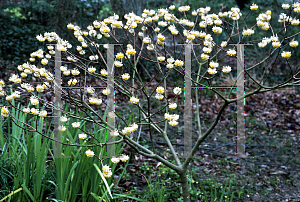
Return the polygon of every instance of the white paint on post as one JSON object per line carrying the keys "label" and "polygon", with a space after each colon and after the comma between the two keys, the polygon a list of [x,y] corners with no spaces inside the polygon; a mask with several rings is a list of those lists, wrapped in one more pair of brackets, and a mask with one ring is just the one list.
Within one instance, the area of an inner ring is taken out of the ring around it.
{"label": "white paint on post", "polygon": [[185,95],[184,108],[184,157],[188,157],[189,153],[191,152],[192,146],[192,125],[191,106],[191,100],[192,102],[191,95],[191,54],[192,44],[186,44],[185,49],[185,77],[184,75],[185,84],[184,97]]}
{"label": "white paint on post", "polygon": [[[61,124],[60,118],[61,116],[61,112],[60,110],[62,106],[61,101],[61,88],[62,90],[61,83],[61,69],[60,71],[61,63],[61,44],[57,43],[55,49],[55,71],[54,90],[55,95],[54,100],[54,111],[53,109],[54,117],[54,137],[57,141],[62,142],[62,132],[58,129]],[[55,141],[53,149],[54,153],[54,158],[63,158],[62,153],[62,146],[60,143],[56,142]]]}
{"label": "white paint on post", "polygon": [[[108,71],[107,80],[107,88],[109,93],[107,96],[107,112],[114,113],[115,113],[114,100],[115,102],[114,83],[114,44],[108,44],[107,55],[107,73]],[[110,134],[110,130],[114,131],[115,129],[115,119],[108,116],[107,117],[107,121],[108,125],[107,136],[108,142],[113,142],[115,141],[115,137],[112,137]],[[111,144],[107,145],[107,156],[110,157],[115,155],[115,144]]]}
{"label": "white paint on post", "polygon": [[[245,152],[245,125],[244,112],[244,108],[245,98],[244,98],[237,101],[237,140],[236,153],[237,157],[243,158],[246,157]],[[237,50],[237,98],[244,97],[244,69],[244,44],[236,44]]]}

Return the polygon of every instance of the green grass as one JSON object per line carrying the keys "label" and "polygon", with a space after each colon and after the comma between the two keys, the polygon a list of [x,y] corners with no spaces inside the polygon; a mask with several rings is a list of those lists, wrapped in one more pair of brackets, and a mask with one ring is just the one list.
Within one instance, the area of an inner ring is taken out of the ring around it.
{"label": "green grass", "polygon": [[[54,146],[50,140],[41,136],[38,132],[54,139],[54,134],[49,125],[48,119],[25,114],[12,108],[10,117],[14,117],[22,121],[14,123],[13,118],[0,118],[0,156],[1,154],[0,163],[0,201],[44,201],[48,198],[48,201],[103,201],[101,200],[111,201],[111,197],[110,193],[113,186],[113,177],[106,179],[98,173],[102,167],[101,163],[96,157],[90,158],[85,155],[86,148],[80,147],[62,146],[63,155],[71,158],[53,158],[53,152]],[[81,127],[85,130],[88,128],[92,129],[101,142],[105,142],[107,132],[94,123],[91,124],[82,122]],[[64,143],[74,144],[78,143],[78,131],[70,126],[70,129],[62,133],[62,139]],[[105,147],[93,147],[92,150],[97,154],[107,155]],[[114,174],[116,165],[112,163],[109,157],[101,162],[109,166]],[[122,153],[123,144],[116,144],[115,149],[115,155]],[[22,129],[21,127],[28,127],[21,122],[26,123],[37,129],[37,132]],[[80,112],[75,115],[83,117],[84,113]],[[79,144],[86,144],[81,139]],[[106,112],[100,115],[106,117]],[[97,143],[93,139],[92,143]],[[47,156],[52,156],[52,158],[47,158]],[[122,173],[122,170],[117,171]]]}

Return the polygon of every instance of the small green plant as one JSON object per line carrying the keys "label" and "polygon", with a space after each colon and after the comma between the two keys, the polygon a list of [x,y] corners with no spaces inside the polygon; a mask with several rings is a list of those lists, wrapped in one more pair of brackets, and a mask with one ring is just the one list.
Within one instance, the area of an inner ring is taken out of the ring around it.
{"label": "small green plant", "polygon": [[26,18],[22,13],[22,9],[19,7],[11,7],[13,8],[8,8],[4,9],[5,14],[6,13],[12,18],[26,19]]}

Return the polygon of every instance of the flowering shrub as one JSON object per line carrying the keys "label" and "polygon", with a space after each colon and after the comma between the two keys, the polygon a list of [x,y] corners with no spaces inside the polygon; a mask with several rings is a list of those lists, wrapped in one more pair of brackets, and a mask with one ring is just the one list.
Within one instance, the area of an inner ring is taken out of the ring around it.
{"label": "flowering shrub", "polygon": [[[170,128],[179,125],[181,116],[179,106],[183,97],[184,86],[177,86],[167,79],[172,72],[181,81],[186,72],[185,65],[184,49],[178,44],[185,45],[190,44],[192,48],[193,62],[191,79],[195,87],[211,85],[211,80],[221,74],[228,74],[232,71],[233,67],[227,65],[221,66],[219,58],[237,57],[237,51],[233,45],[230,49],[228,44],[245,44],[252,43],[260,48],[269,48],[265,61],[269,60],[274,54],[287,60],[287,65],[291,73],[290,78],[284,83],[268,87],[263,84],[263,77],[259,82],[250,76],[249,71],[258,68],[262,68],[259,63],[244,70],[257,85],[257,89],[246,93],[245,96],[280,88],[295,84],[299,78],[296,75],[300,72],[290,65],[288,60],[299,43],[293,39],[298,33],[294,33],[288,37],[288,27],[299,25],[298,12],[300,12],[300,3],[295,3],[291,6],[287,4],[282,5],[284,12],[279,17],[273,16],[270,10],[259,14],[258,6],[254,4],[250,7],[249,15],[256,15],[257,24],[248,27],[239,8],[232,8],[228,11],[216,13],[212,13],[209,7],[199,9],[192,11],[193,19],[188,19],[186,13],[190,11],[190,6],[182,6],[176,9],[183,15],[179,16],[174,15],[174,6],[156,11],[145,9],[141,16],[131,13],[124,15],[125,22],[121,21],[119,15],[114,15],[100,21],[96,20],[85,29],[69,23],[67,28],[71,30],[78,41],[79,45],[75,47],[61,38],[55,32],[46,32],[35,37],[45,44],[46,50],[40,49],[32,53],[28,62],[18,66],[19,74],[11,75],[9,81],[15,90],[11,94],[1,80],[1,94],[11,105],[1,107],[1,114],[4,118],[9,116],[10,107],[14,107],[11,101],[20,97],[30,97],[28,106],[24,105],[18,110],[31,115],[47,118],[49,114],[42,106],[53,105],[53,102],[46,101],[42,95],[48,92],[53,92],[55,84],[55,57],[56,51],[62,51],[62,64],[59,68],[62,74],[62,96],[64,105],[76,105],[83,111],[93,112],[95,116],[86,115],[89,118],[77,117],[71,113],[65,112],[65,116],[61,117],[59,131],[65,131],[72,117],[96,124],[106,129],[111,137],[107,138],[118,142],[122,141],[135,148],[137,152],[160,161],[177,172],[181,178],[184,200],[188,202],[188,186],[186,174],[187,167],[198,147],[211,132],[217,124],[224,109],[227,105],[238,100],[243,97],[232,99],[231,92],[228,96],[216,90],[211,89],[225,102],[209,129],[200,135],[185,161],[181,162],[171,143],[168,134]],[[165,159],[155,152],[155,148],[148,149],[133,139],[133,134],[143,125],[147,125],[152,143],[154,135],[163,137],[176,161],[176,165]],[[114,94],[126,97],[130,102],[130,109],[138,109],[140,117],[131,123],[126,123],[129,115],[123,114],[120,110],[109,107],[108,97]],[[152,63],[151,70],[156,71],[154,88],[138,70],[139,62],[144,60]],[[71,126],[78,129],[78,138],[96,145],[97,139],[92,130],[79,131],[81,122],[72,122]],[[111,73],[107,68],[109,57],[104,55],[102,50],[110,49],[108,44],[114,44],[115,53]],[[276,33],[269,22],[272,17],[277,17],[283,28]],[[125,162],[130,158],[125,155],[109,157],[113,163]],[[97,115],[100,105],[109,111],[107,120]],[[87,149],[85,153],[88,157],[97,157],[102,162],[101,154],[95,154],[91,149]],[[102,169],[105,177],[109,178],[113,175],[106,164]],[[252,40],[258,31],[265,32],[265,37],[257,40]],[[86,79],[95,78],[97,86],[88,86]],[[107,84],[110,81],[114,83],[114,93]],[[109,124],[109,119],[118,124],[116,128]],[[32,78],[36,81],[34,85],[29,83]],[[195,50],[195,46],[200,47],[200,52]],[[197,104],[197,112],[199,117],[199,105]],[[104,87],[99,89],[100,84]]]}

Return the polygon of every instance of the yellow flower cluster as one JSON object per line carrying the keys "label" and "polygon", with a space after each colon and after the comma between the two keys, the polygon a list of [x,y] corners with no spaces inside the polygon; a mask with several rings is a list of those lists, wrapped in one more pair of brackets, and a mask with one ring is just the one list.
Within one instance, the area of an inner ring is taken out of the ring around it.
{"label": "yellow flower cluster", "polygon": [[153,44],[149,44],[147,47],[147,50],[152,51],[154,50],[154,45]]}
{"label": "yellow flower cluster", "polygon": [[298,41],[292,41],[288,44],[292,47],[297,47],[298,45]]}
{"label": "yellow flower cluster", "polygon": [[73,122],[72,125],[73,128],[79,128],[80,126],[80,122]]}
{"label": "yellow flower cluster", "polygon": [[131,55],[132,55],[132,56],[136,54],[135,48],[134,50],[131,44],[129,44],[127,45],[127,49],[126,53],[128,57]]}
{"label": "yellow flower cluster", "polygon": [[211,47],[203,47],[203,52],[206,53],[211,53],[212,49]]}
{"label": "yellow flower cluster", "polygon": [[127,73],[124,73],[122,76],[123,81],[124,80],[128,80],[130,77],[131,76]]}
{"label": "yellow flower cluster", "polygon": [[[48,81],[52,81],[54,79],[53,74],[48,71],[44,68],[39,68],[34,65],[28,63],[28,62],[21,65],[20,66],[19,64],[18,69],[21,73],[22,77],[26,77],[28,73],[29,74],[33,74],[34,77],[45,77]],[[12,75],[9,80],[10,81],[16,83],[21,83],[21,80],[18,75]],[[45,59],[45,60],[49,61],[46,59]]]}
{"label": "yellow flower cluster", "polygon": [[39,99],[37,97],[33,96],[31,96],[30,101],[32,105],[38,105],[39,103]]}
{"label": "yellow flower cluster", "polygon": [[1,110],[1,116],[4,117],[8,117],[9,116],[9,112],[7,108],[6,107],[2,107]]}
{"label": "yellow flower cluster", "polygon": [[222,28],[214,26],[212,29],[212,31],[216,34],[221,34],[222,32]]}
{"label": "yellow flower cluster", "polygon": [[156,94],[155,97],[157,100],[161,100],[165,97],[161,94]]}
{"label": "yellow flower cluster", "polygon": [[267,11],[265,12],[267,13],[260,13],[258,17],[256,18],[257,22],[257,24],[260,28],[261,27],[262,30],[268,30],[269,28],[269,22],[267,22],[271,20],[271,11],[269,10]]}
{"label": "yellow flower cluster", "polygon": [[116,55],[116,59],[120,60],[124,58],[124,54],[123,53],[119,53]]}
{"label": "yellow flower cluster", "polygon": [[100,73],[101,73],[102,76],[107,76],[108,74],[108,72],[104,69],[102,69]]}
{"label": "yellow flower cluster", "polygon": [[46,117],[47,115],[47,111],[43,110],[44,111],[40,111],[39,114],[40,117]]}
{"label": "yellow flower cluster", "polygon": [[175,114],[171,115],[169,113],[165,113],[164,118],[165,116],[165,119],[169,120],[169,125],[174,126],[178,125],[177,119],[178,120],[179,119],[179,115]]}
{"label": "yellow flower cluster", "polygon": [[89,67],[88,70],[89,73],[95,73],[96,69],[95,67]]}
{"label": "yellow flower cluster", "polygon": [[134,97],[131,97],[130,100],[131,103],[137,104],[139,101],[139,99]]}
{"label": "yellow flower cluster", "polygon": [[300,3],[299,2],[295,2],[294,4],[293,2],[292,8],[293,6],[293,11],[297,13],[299,13],[300,11]]}
{"label": "yellow flower cluster", "polygon": [[170,109],[176,109],[177,108],[177,104],[175,103],[170,103],[169,106]]}
{"label": "yellow flower cluster", "polygon": [[128,135],[133,132],[137,130],[138,129],[138,125],[134,123],[135,124],[130,125],[132,126],[126,127],[122,130],[122,132],[124,135]]}
{"label": "yellow flower cluster", "polygon": [[176,59],[178,60],[175,60],[174,65],[178,67],[182,67],[184,64],[184,62],[180,60]]}
{"label": "yellow flower cluster", "polygon": [[119,157],[115,157],[111,158],[111,161],[114,163],[119,163],[121,159],[122,162],[125,162],[129,160],[129,157],[126,155],[122,155]]}
{"label": "yellow flower cluster", "polygon": [[173,35],[177,35],[179,32],[175,26],[174,25],[170,25],[168,28],[168,29],[171,33]]}
{"label": "yellow flower cluster", "polygon": [[16,84],[19,83],[21,83],[21,78],[17,75],[13,74],[9,79],[9,81],[10,81]]}
{"label": "yellow flower cluster", "polygon": [[[300,21],[299,19],[293,19],[291,22],[291,24],[295,26],[295,25],[299,25]],[[299,9],[300,9],[300,8],[299,7]]]}
{"label": "yellow flower cluster", "polygon": [[70,79],[68,82],[68,85],[71,86],[71,87],[76,85],[77,83],[77,79],[73,78],[74,79]]}
{"label": "yellow flower cluster", "polygon": [[61,116],[63,117],[60,117],[60,121],[63,122],[67,122],[68,120],[69,119],[65,116]]}
{"label": "yellow flower cluster", "polygon": [[20,92],[18,91],[13,92],[11,95],[10,95],[5,98],[7,99],[5,100],[10,101],[14,99],[20,98]]}
{"label": "yellow flower cluster", "polygon": [[225,73],[229,73],[231,71],[231,67],[229,66],[223,66],[222,72]]}
{"label": "yellow flower cluster", "polygon": [[214,68],[208,68],[207,72],[210,74],[212,74],[212,75],[217,73],[217,70]]}
{"label": "yellow flower cluster", "polygon": [[283,51],[281,54],[282,57],[285,58],[290,58],[291,56],[291,52],[287,51]]}
{"label": "yellow flower cluster", "polygon": [[108,168],[110,167],[106,165],[102,167],[103,172],[103,176],[106,178],[108,178],[112,176],[112,173],[110,169],[112,168]]}
{"label": "yellow flower cluster", "polygon": [[228,15],[230,19],[231,17],[231,19],[236,21],[239,20],[242,15],[242,13],[241,13],[239,8],[231,8],[231,11],[228,11]]}
{"label": "yellow flower cluster", "polygon": [[116,131],[111,131],[110,134],[112,137],[117,137],[119,134],[118,130],[114,130]]}
{"label": "yellow flower cluster", "polygon": [[210,56],[206,54],[202,53],[200,57],[202,58],[200,59],[207,60],[208,60]]}
{"label": "yellow flower cluster", "polygon": [[218,68],[219,64],[217,62],[211,61],[209,64],[210,67],[213,68]]}
{"label": "yellow flower cluster", "polygon": [[160,45],[164,45],[164,42],[165,38],[160,32],[157,36],[157,40],[158,38],[157,43]]}
{"label": "yellow flower cluster", "polygon": [[178,11],[181,12],[186,12],[190,10],[190,6],[182,6],[178,8]]}
{"label": "yellow flower cluster", "polygon": [[93,157],[95,155],[94,152],[89,149],[90,150],[88,150],[85,152],[86,156],[91,157]]}
{"label": "yellow flower cluster", "polygon": [[118,61],[115,61],[114,64],[116,67],[122,67],[123,66],[122,62]]}
{"label": "yellow flower cluster", "polygon": [[180,87],[175,87],[173,90],[174,94],[178,95],[181,94],[182,91]]}
{"label": "yellow flower cluster", "polygon": [[243,36],[249,36],[253,34],[254,34],[254,30],[250,29],[246,29],[248,30],[243,30]]}
{"label": "yellow flower cluster", "polygon": [[102,100],[98,98],[92,97],[89,98],[89,103],[99,105],[102,103]]}
{"label": "yellow flower cluster", "polygon": [[[39,109],[34,108],[30,108],[32,109],[30,110],[33,115],[38,115],[39,113]],[[65,130],[65,126],[63,129]]]}
{"label": "yellow flower cluster", "polygon": [[164,88],[161,86],[157,87],[156,90],[157,94],[163,94],[164,92]]}
{"label": "yellow flower cluster", "polygon": [[250,7],[250,10],[257,10],[258,8],[258,6],[257,5],[253,3]]}
{"label": "yellow flower cluster", "polygon": [[78,135],[79,139],[86,139],[87,137],[87,135],[82,133],[83,134],[80,134]]}
{"label": "yellow flower cluster", "polygon": [[272,46],[276,48],[280,47],[281,45],[279,41],[274,41],[273,43],[272,41]]}
{"label": "yellow flower cluster", "polygon": [[236,51],[233,49],[229,49],[227,52],[228,55],[232,56],[236,55]]}
{"label": "yellow flower cluster", "polygon": [[110,89],[106,89],[108,88],[104,89],[103,89],[102,93],[104,94],[102,95],[106,95],[110,94]]}

